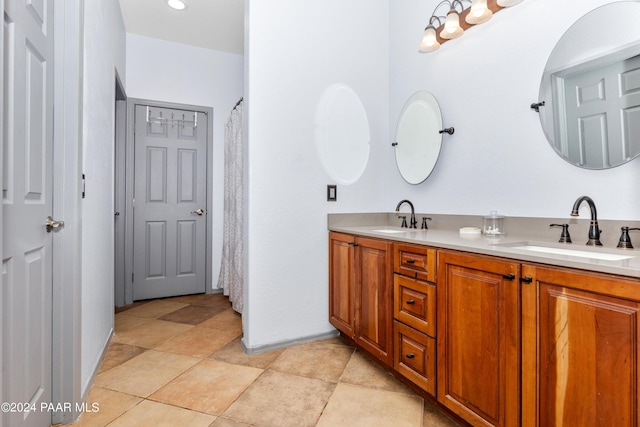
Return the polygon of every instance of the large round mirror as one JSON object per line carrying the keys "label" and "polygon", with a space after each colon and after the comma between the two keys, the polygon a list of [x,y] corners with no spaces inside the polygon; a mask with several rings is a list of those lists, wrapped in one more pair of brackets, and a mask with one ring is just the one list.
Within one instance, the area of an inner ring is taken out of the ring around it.
{"label": "large round mirror", "polygon": [[431,173],[437,161],[441,147],[442,135],[440,131],[442,127],[442,120],[440,108],[434,96],[426,91],[419,91],[411,96],[403,107],[397,126],[395,145],[396,162],[401,175],[409,184],[418,184],[424,181]]}
{"label": "large round mirror", "polygon": [[556,45],[547,62],[540,86],[539,101],[545,103],[539,107],[540,120],[549,143],[560,156],[574,165],[590,169],[603,169],[618,166],[640,155],[640,3],[635,1],[621,1],[604,5],[588,13],[571,26]]}

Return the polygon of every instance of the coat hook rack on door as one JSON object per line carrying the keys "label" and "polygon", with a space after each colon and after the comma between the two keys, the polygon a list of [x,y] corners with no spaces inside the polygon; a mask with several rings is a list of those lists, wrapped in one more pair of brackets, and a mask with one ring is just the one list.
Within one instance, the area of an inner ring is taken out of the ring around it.
{"label": "coat hook rack on door", "polygon": [[152,117],[150,108],[147,105],[146,110],[146,120],[148,124],[161,124],[159,125],[171,124],[172,127],[176,124],[184,126],[183,127],[187,125],[196,128],[198,124],[197,119],[198,115],[197,112],[193,112],[193,120],[189,120],[185,119],[185,113],[182,114],[182,119],[174,118],[174,114],[172,112],[170,118],[164,118],[162,115],[162,110],[157,117]]}

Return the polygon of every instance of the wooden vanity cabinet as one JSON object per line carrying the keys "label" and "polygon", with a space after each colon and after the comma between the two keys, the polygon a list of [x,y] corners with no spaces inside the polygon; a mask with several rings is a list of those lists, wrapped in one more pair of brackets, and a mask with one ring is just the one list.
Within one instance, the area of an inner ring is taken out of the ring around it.
{"label": "wooden vanity cabinet", "polygon": [[392,363],[392,243],[388,241],[334,232],[329,232],[329,299],[329,313],[330,323],[368,352],[390,367]]}
{"label": "wooden vanity cabinet", "polygon": [[523,265],[521,274],[525,279],[522,284],[522,426],[640,426],[639,406],[640,380],[640,326],[639,322],[640,302],[640,281],[596,273],[588,273],[558,268]]}
{"label": "wooden vanity cabinet", "polygon": [[436,314],[436,250],[428,247],[399,243],[394,243],[394,366],[395,370],[435,397],[436,389]]}
{"label": "wooden vanity cabinet", "polygon": [[474,426],[518,426],[520,421],[520,390],[519,386],[520,370],[520,324],[519,263],[497,258],[442,250],[438,255],[437,331],[438,339],[437,400],[443,405]]}

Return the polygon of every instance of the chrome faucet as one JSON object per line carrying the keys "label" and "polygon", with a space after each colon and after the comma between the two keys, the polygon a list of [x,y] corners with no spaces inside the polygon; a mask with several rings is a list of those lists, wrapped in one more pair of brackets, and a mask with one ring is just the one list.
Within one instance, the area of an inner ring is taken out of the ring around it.
{"label": "chrome faucet", "polygon": [[597,213],[595,204],[591,198],[587,196],[582,196],[575,201],[571,214],[571,216],[579,216],[579,212],[578,212],[580,205],[583,201],[587,202],[590,208],[591,216],[591,220],[589,229],[588,240],[587,245],[596,246],[602,246],[602,243],[600,241],[600,230],[598,224],[597,217]]}
{"label": "chrome faucet", "polygon": [[[395,211],[398,212],[400,208],[403,203],[408,203],[411,209],[411,213],[410,222],[409,228],[417,228],[417,221],[415,217],[415,212],[413,204],[409,200],[405,199],[406,200],[401,200],[396,207]],[[403,227],[406,227],[406,223],[403,222]]]}

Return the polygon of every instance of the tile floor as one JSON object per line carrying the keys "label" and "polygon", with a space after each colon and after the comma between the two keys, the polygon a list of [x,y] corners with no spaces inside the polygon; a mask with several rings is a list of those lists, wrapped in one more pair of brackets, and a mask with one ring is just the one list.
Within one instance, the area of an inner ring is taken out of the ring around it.
{"label": "tile floor", "polygon": [[458,426],[455,423],[357,350],[338,338],[303,344],[250,356],[243,353],[240,343],[241,333],[241,317],[232,310],[227,299],[220,294],[187,296],[137,303],[118,311],[115,317],[115,332],[87,400],[88,405],[97,404],[98,411],[84,413],[73,426],[153,426],[226,427],[261,426],[269,427],[338,426],[395,427]]}

